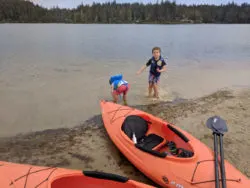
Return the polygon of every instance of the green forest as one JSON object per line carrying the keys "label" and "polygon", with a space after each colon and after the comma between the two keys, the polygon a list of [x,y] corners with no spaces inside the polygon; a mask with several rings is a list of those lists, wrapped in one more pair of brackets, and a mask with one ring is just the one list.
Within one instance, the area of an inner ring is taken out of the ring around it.
{"label": "green forest", "polygon": [[176,4],[175,1],[163,1],[153,4],[126,3],[120,4],[114,1],[109,3],[94,3],[91,5],[80,5],[74,9],[61,9],[57,7],[49,9],[36,5],[28,1],[20,0],[0,0],[0,22],[5,23],[138,23],[156,23],[160,24],[189,23],[250,23],[250,4],[245,3],[240,5],[233,3],[229,3],[226,5],[214,6],[216,5],[190,5]]}

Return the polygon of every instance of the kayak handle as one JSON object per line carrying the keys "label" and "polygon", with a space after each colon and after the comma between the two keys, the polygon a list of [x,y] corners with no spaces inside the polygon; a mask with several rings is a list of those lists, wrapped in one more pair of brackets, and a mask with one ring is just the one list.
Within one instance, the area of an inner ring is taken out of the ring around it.
{"label": "kayak handle", "polygon": [[168,128],[181,138],[181,139],[187,143],[188,141],[189,143],[189,139],[181,132],[175,128],[173,127],[169,124],[168,125],[167,124]]}
{"label": "kayak handle", "polygon": [[83,171],[83,174],[86,176],[94,178],[102,179],[111,180],[124,183],[128,181],[129,179],[129,178],[114,174],[102,172],[92,171]]}

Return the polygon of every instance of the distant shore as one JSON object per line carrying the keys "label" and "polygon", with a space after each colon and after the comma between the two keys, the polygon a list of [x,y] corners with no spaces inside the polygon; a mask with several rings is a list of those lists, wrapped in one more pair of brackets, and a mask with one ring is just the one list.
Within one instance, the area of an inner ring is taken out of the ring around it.
{"label": "distant shore", "polygon": [[250,24],[250,23],[225,23],[217,22],[211,23],[195,22],[189,21],[191,22],[183,22],[179,21],[169,22],[138,22],[140,23],[132,22],[120,22],[114,23],[116,22],[109,23],[95,22],[83,23],[65,22],[14,22],[16,21],[8,22],[0,21],[0,24],[90,24],[88,25],[95,24],[113,25],[119,25],[126,24],[131,25],[135,24],[140,25],[185,25],[191,25],[204,24],[208,25],[210,24],[227,25],[231,25],[238,24],[245,25]]}
{"label": "distant shore", "polygon": [[[90,170],[96,170],[114,173],[130,177],[132,179],[151,184],[154,184],[149,180],[132,165],[118,150],[110,140],[103,126],[101,116],[97,115],[84,123],[78,127],[66,129],[66,128],[47,130],[19,135],[12,137],[0,138],[0,160],[38,165],[58,166],[66,168]],[[211,148],[213,148],[213,138],[211,132],[206,128],[205,123],[208,118],[213,115],[220,115],[228,122],[229,132],[225,134],[224,139],[225,158],[250,179],[250,170],[249,166],[250,162],[250,133],[249,129],[250,115],[250,88],[239,91],[222,90],[206,96],[192,100],[185,100],[173,103],[169,102],[149,105],[135,106],[137,108],[155,115],[175,124],[193,135]]]}
{"label": "distant shore", "polygon": [[136,2],[132,3],[116,3],[116,1],[111,2],[99,3],[93,2],[93,5],[86,5],[80,4],[75,8],[60,8],[55,4],[55,8],[47,8],[28,1],[16,0],[8,1],[10,0],[2,0],[0,3],[0,22],[4,22],[47,23],[144,23],[163,23],[167,24],[188,23],[250,23],[250,18],[248,10],[249,10],[250,4],[247,3],[237,4],[233,2],[229,2],[226,4],[216,5],[210,4],[192,4],[194,5],[177,4],[174,0],[173,2],[167,1],[163,1],[155,3],[149,3],[145,4]]}

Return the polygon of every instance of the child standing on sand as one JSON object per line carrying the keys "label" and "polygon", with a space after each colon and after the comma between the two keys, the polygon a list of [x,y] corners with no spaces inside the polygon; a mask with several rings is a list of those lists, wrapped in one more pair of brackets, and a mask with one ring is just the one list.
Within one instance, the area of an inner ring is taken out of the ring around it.
{"label": "child standing on sand", "polygon": [[122,79],[122,74],[118,74],[118,75],[111,76],[109,80],[109,84],[111,85],[111,93],[113,98],[113,102],[117,103],[118,101],[118,95],[124,94],[123,95],[123,99],[124,105],[127,105],[127,98],[126,100],[127,93],[129,89],[129,85],[128,82]]}
{"label": "child standing on sand", "polygon": [[153,57],[151,57],[148,61],[137,73],[137,75],[141,74],[141,72],[145,70],[149,65],[150,67],[150,68],[148,80],[149,84],[148,89],[148,93],[149,97],[151,97],[152,89],[154,89],[154,97],[159,98],[158,83],[159,85],[160,76],[162,72],[166,71],[166,64],[165,60],[161,57],[161,51],[160,47],[155,47],[152,49],[152,53]]}

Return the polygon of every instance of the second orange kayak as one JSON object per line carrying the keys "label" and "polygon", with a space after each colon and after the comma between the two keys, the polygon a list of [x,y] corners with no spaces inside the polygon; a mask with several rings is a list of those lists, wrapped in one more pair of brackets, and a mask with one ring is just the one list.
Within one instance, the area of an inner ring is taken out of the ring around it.
{"label": "second orange kayak", "polygon": [[[128,159],[135,166],[143,173],[152,180],[163,187],[180,188],[215,188],[214,158],[214,152],[200,141],[185,131],[172,124],[145,112],[126,106],[115,104],[111,102],[101,101],[102,118],[107,132],[111,139],[117,147]],[[248,178],[227,161],[225,159],[226,179],[227,188],[250,188],[250,182]]]}
{"label": "second orange kayak", "polygon": [[0,161],[0,188],[119,188],[154,188],[148,185],[131,180],[125,177],[113,174],[93,171],[83,171],[66,169],[62,168],[52,167],[46,167],[36,166],[25,164],[19,164]]}

